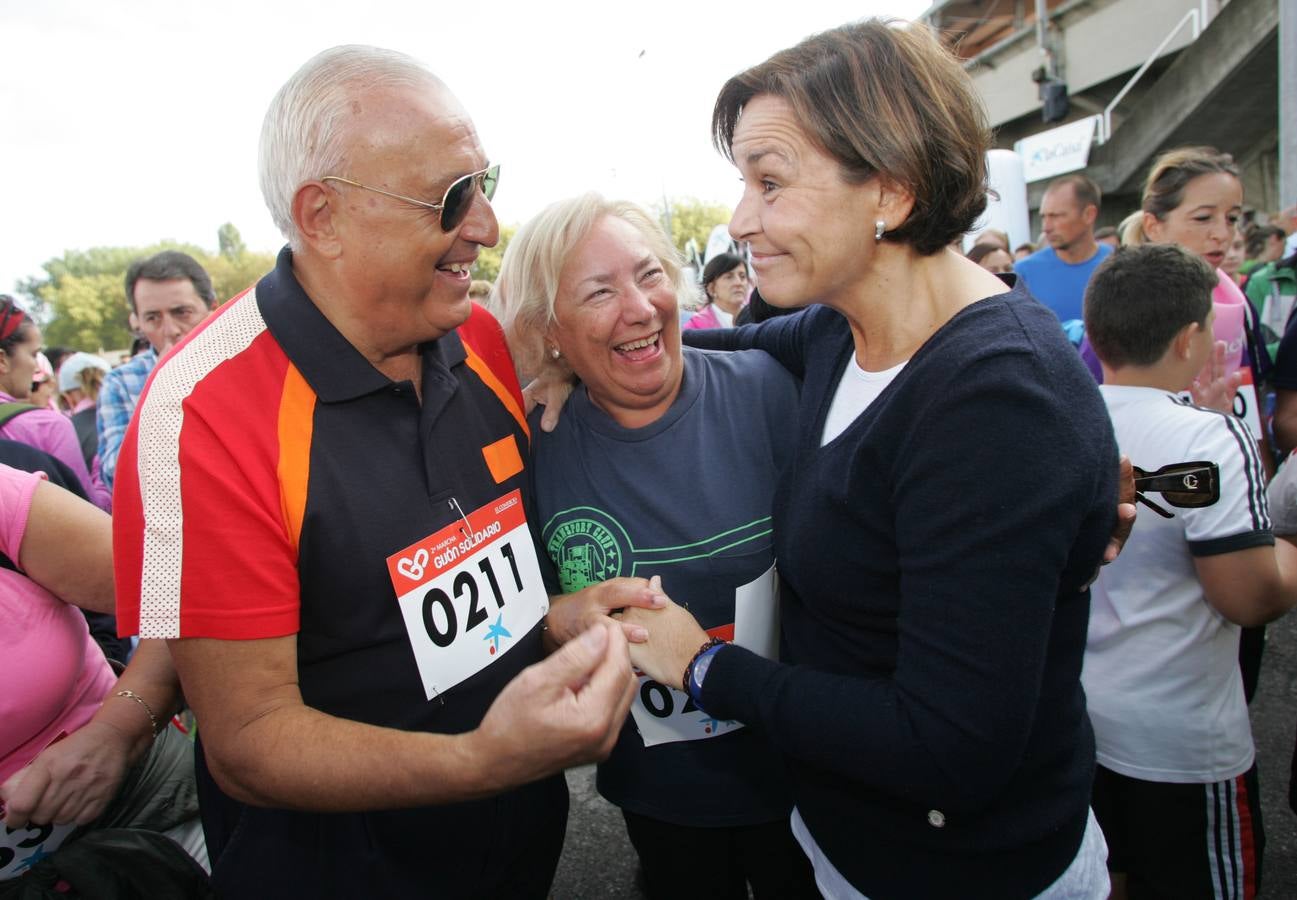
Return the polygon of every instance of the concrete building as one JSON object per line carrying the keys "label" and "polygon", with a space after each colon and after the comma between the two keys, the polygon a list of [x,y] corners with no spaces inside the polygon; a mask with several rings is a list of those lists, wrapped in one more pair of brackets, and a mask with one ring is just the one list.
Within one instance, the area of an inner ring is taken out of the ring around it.
{"label": "concrete building", "polygon": [[[1280,4],[1297,4],[1297,0],[949,0],[933,4],[922,16],[961,58],[983,98],[996,134],[996,146],[1009,149],[1025,138],[1038,159],[1053,152],[1041,134],[1062,125],[1092,120],[1094,136],[1083,171],[1099,184],[1105,195],[1100,224],[1113,224],[1138,207],[1143,180],[1158,152],[1188,144],[1208,144],[1233,155],[1242,170],[1246,204],[1265,213],[1297,200],[1280,194]],[[1042,121],[1044,84],[1066,85],[1068,111],[1055,122]],[[1037,209],[1049,176],[1028,183],[1034,230],[1038,230]]]}

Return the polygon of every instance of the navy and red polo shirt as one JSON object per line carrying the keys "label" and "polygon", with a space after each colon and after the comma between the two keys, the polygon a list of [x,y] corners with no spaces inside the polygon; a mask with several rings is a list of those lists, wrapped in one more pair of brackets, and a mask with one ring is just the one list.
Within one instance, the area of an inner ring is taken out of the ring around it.
{"label": "navy and red polo shirt", "polygon": [[[540,627],[514,631],[477,673],[429,699],[422,684],[387,562],[389,557],[517,489],[534,527],[533,495],[527,461],[529,436],[516,377],[498,322],[478,306],[462,328],[422,346],[422,404],[409,382],[393,382],[371,365],[327,320],[297,283],[287,247],[272,272],[219,310],[156,368],[130,427],[118,466],[114,530],[120,629],[146,637],[254,639],[296,635],[301,693],[306,704],[334,716],[399,729],[456,734],[473,729],[507,681],[542,656]],[[269,895],[352,896],[489,895],[502,889],[527,891],[509,881],[518,865],[554,869],[566,816],[566,791],[560,775],[486,801],[391,812],[322,815],[246,807],[224,796],[206,773],[199,753],[200,789],[216,884],[231,896]],[[544,553],[537,553],[550,592],[556,584]]]}

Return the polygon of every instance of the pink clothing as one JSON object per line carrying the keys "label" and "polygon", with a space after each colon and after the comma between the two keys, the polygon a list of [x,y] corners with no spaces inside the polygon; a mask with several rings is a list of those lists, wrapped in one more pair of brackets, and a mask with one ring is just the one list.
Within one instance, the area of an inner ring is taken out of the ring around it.
{"label": "pink clothing", "polygon": [[[0,427],[0,437],[29,445],[52,455],[68,466],[80,481],[87,497],[97,506],[106,511],[111,511],[111,492],[100,480],[92,475],[87,468],[74,427],[68,417],[57,411],[41,408],[18,414]],[[15,398],[0,390],[0,403],[14,402]]]}
{"label": "pink clothing", "polygon": [[85,410],[95,406],[95,400],[91,399],[87,397],[83,397],[68,413],[69,417]]}
{"label": "pink clothing", "polygon": [[[88,723],[117,679],[90,633],[85,620],[77,608],[66,603],[20,573],[0,567],[0,709],[0,784],[24,766],[62,733],[70,733]],[[42,476],[0,465],[0,552],[20,566],[20,550],[33,495]]]}
{"label": "pink clothing", "polygon": [[706,329],[726,327],[717,317],[714,303],[708,303],[697,312],[684,324],[683,329],[687,330],[696,329]]}
{"label": "pink clothing", "polygon": [[1218,283],[1213,292],[1213,303],[1215,311],[1214,336],[1216,340],[1225,342],[1226,346],[1225,371],[1233,371],[1241,367],[1243,351],[1246,344],[1245,333],[1245,318],[1246,298],[1235,282],[1225,272],[1217,269]]}

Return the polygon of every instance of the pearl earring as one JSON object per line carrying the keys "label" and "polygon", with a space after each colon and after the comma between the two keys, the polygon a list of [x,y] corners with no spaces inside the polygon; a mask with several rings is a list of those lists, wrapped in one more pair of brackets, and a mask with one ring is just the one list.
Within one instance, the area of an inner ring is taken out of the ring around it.
{"label": "pearl earring", "polygon": [[560,358],[561,354],[559,349],[556,346],[551,349],[551,357],[556,360]]}
{"label": "pearl earring", "polygon": [[880,219],[876,221],[875,232],[875,242],[880,241],[885,233],[886,229],[886,225],[885,221]]}

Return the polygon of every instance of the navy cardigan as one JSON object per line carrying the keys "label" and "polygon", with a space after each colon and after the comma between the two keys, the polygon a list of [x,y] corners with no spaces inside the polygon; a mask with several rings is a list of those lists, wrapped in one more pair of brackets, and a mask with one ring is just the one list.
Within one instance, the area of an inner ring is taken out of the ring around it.
{"label": "navy cardigan", "polygon": [[737,330],[690,333],[689,343],[766,349],[804,380],[797,456],[780,480],[774,503],[775,547],[782,584],[783,663],[771,662],[732,645],[716,654],[702,690],[703,705],[711,714],[740,720],[766,734],[789,758],[797,807],[819,846],[843,875],[872,900],[894,897],[1032,897],[1061,875],[1077,853],[1087,820],[1095,749],[1080,678],[1089,607],[1089,585],[1115,521],[1118,453],[1107,413],[1095,385],[1050,312],[1019,287],[961,310],[926,342],[871,407],[826,447],[819,446],[824,420],[854,343],[845,318],[824,306]]}

